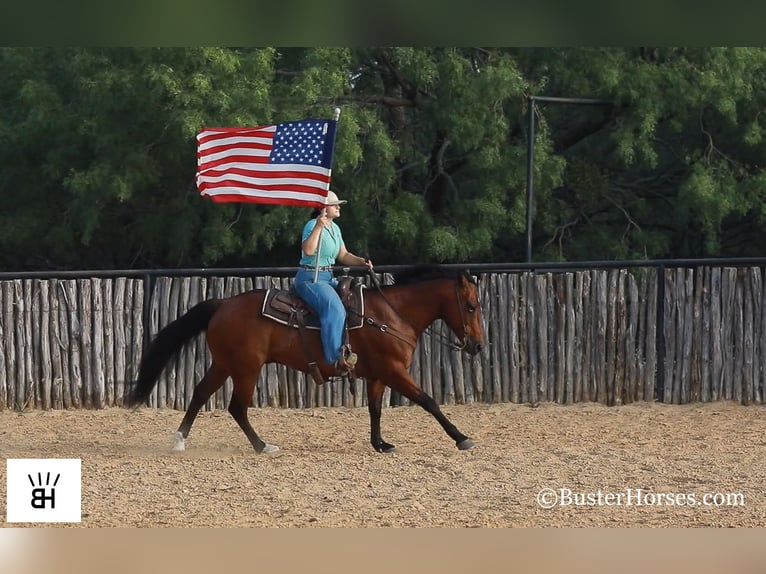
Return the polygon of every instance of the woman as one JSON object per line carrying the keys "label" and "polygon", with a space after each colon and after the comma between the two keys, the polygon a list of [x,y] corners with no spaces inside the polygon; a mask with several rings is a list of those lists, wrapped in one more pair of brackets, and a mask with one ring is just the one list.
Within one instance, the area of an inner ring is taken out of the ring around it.
{"label": "woman", "polygon": [[[340,216],[341,206],[347,200],[339,200],[337,195],[332,191],[328,191],[325,208],[314,212],[311,219],[305,224],[302,234],[302,256],[299,263],[300,268],[295,277],[294,286],[299,296],[317,312],[320,322],[320,333],[325,359],[330,364],[334,365],[339,373],[344,374],[354,367],[357,361],[357,355],[348,349],[343,349],[343,335],[346,317],[345,309],[336,290],[337,282],[332,273],[332,266],[337,262],[343,265],[354,266],[365,266],[369,269],[373,268],[372,261],[352,254],[346,249],[340,227],[333,221]],[[314,279],[318,256],[319,268],[316,283]]]}

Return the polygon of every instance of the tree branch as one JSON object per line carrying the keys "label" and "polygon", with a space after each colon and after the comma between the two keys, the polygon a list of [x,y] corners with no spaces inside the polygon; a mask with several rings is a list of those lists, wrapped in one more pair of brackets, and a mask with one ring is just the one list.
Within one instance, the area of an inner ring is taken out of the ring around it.
{"label": "tree branch", "polygon": [[428,191],[439,178],[444,178],[452,192],[453,199],[458,196],[458,191],[453,179],[444,166],[444,155],[451,142],[448,138],[444,137],[435,154],[432,155],[431,167],[435,173],[431,179],[426,185],[424,191],[424,197],[428,195]]}
{"label": "tree branch", "polygon": [[547,248],[551,244],[558,239],[559,254],[564,260],[563,249],[563,242],[564,236],[568,229],[578,224],[580,220],[579,216],[573,220],[555,228],[552,237],[543,245],[543,250]]}
{"label": "tree branch", "polygon": [[362,104],[382,104],[389,107],[416,107],[416,103],[413,98],[389,96],[382,94],[374,94],[376,95],[362,96],[342,96],[336,99],[337,101],[361,103]]}

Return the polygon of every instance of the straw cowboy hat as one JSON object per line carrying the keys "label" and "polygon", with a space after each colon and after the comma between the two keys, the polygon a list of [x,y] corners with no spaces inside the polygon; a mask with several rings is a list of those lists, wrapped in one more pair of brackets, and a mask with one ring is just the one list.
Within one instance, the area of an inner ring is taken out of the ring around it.
{"label": "straw cowboy hat", "polygon": [[346,204],[348,200],[340,200],[336,194],[333,191],[329,190],[326,198],[325,205],[329,206],[333,206],[337,205]]}

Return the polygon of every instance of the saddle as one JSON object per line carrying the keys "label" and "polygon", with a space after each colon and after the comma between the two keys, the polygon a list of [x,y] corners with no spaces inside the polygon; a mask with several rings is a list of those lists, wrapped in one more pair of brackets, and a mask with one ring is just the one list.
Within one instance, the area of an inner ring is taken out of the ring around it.
{"label": "saddle", "polygon": [[[288,290],[280,289],[268,289],[263,303],[262,312],[264,316],[282,324],[296,328],[304,328],[316,330],[320,329],[319,318],[315,311],[299,297],[292,286]],[[363,326],[364,308],[363,290],[365,286],[356,278],[348,276],[338,277],[338,285],[336,289],[347,311],[347,330],[357,329]]]}

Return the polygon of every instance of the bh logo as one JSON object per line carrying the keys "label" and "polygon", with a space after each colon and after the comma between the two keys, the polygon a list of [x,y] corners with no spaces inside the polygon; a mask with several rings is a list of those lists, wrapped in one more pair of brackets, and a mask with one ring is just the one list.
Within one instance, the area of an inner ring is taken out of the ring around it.
{"label": "bh logo", "polygon": [[28,473],[28,477],[33,487],[32,494],[31,506],[36,509],[46,508],[46,502],[50,502],[50,508],[55,510],[55,488],[59,480],[61,475],[57,474],[51,486],[51,475],[49,471],[46,475],[45,485],[43,488],[43,482],[42,473],[37,473],[37,489],[32,475]]}
{"label": "bh logo", "polygon": [[81,459],[7,459],[7,522],[81,522]]}

